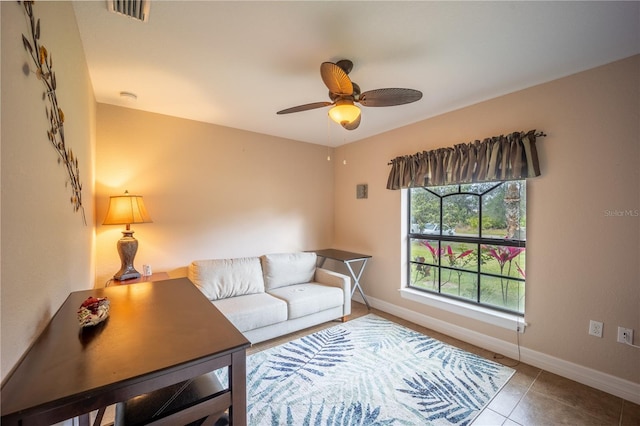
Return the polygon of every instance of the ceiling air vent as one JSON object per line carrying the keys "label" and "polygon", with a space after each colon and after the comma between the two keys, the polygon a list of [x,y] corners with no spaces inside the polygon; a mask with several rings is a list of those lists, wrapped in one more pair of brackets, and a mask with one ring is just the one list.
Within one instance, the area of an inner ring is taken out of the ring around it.
{"label": "ceiling air vent", "polygon": [[107,0],[107,3],[109,11],[127,16],[144,22],[148,21],[150,5],[150,0]]}

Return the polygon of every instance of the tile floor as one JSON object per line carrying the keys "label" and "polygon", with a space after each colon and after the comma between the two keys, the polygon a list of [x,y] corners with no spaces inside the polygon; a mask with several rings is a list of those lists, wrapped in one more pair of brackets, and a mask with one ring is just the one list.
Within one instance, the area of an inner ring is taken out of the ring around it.
{"label": "tile floor", "polygon": [[[640,406],[595,389],[526,364],[521,363],[514,367],[516,373],[472,424],[476,426],[507,426],[594,425],[623,425],[640,426]],[[373,308],[370,312],[462,349],[503,363],[513,367],[517,361],[506,358],[494,359],[494,353],[409,322]],[[283,343],[337,324],[330,322],[297,333],[254,345],[246,353],[251,354]],[[351,319],[366,315],[368,311],[364,305],[353,301]]]}

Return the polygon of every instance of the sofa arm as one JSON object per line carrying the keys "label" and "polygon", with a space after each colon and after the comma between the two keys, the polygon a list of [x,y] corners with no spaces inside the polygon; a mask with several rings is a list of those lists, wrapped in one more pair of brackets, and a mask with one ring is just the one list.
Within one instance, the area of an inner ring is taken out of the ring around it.
{"label": "sofa arm", "polygon": [[316,268],[315,273],[315,281],[321,284],[323,284],[341,288],[343,291],[344,299],[343,316],[345,317],[351,314],[351,278],[343,274],[332,271],[322,268]]}

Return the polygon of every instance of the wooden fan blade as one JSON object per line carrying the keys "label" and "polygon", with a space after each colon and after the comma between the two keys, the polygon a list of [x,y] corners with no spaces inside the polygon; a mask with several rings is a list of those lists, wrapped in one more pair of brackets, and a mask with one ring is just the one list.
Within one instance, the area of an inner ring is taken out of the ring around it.
{"label": "wooden fan blade", "polygon": [[354,122],[341,124],[343,128],[344,128],[347,130],[355,130],[360,125],[361,119],[361,114],[353,121]]}
{"label": "wooden fan blade", "polygon": [[318,102],[301,105],[285,109],[277,112],[277,114],[285,114],[305,111],[319,108],[331,105],[333,103],[324,101],[326,102]]}
{"label": "wooden fan blade", "polygon": [[329,62],[323,62],[320,69],[322,79],[324,83],[328,88],[331,93],[350,96],[353,92],[353,85],[346,72],[336,64]]}
{"label": "wooden fan blade", "polygon": [[385,88],[368,91],[361,94],[358,101],[364,106],[373,107],[379,107],[400,105],[414,102],[420,100],[422,97],[422,92],[413,89],[397,88]]}
{"label": "wooden fan blade", "polygon": [[335,64],[345,71],[346,74],[349,74],[353,68],[353,62],[347,59],[338,60]]}

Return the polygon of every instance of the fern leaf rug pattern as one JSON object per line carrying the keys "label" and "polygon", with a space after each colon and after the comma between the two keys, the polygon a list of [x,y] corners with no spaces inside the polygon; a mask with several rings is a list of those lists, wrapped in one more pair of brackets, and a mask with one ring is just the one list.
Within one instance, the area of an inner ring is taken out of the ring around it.
{"label": "fern leaf rug pattern", "polygon": [[[247,360],[247,401],[249,425],[293,426],[304,425],[467,425],[477,416],[515,372],[510,368],[451,346],[372,314],[351,321],[249,356]],[[218,374],[225,375],[223,369]]]}

